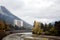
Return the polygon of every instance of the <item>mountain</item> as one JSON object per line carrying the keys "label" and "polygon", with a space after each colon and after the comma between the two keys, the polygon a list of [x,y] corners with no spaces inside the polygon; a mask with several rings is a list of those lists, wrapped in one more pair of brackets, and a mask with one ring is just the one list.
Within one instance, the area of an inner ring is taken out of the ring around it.
{"label": "mountain", "polygon": [[0,6],[0,19],[1,19],[8,23],[12,25],[16,25],[14,23],[15,18],[16,20],[20,20],[23,21],[23,27],[27,29],[31,29],[32,27],[32,25],[28,23],[14,15],[10,12],[8,11],[9,10],[4,7],[4,6]]}

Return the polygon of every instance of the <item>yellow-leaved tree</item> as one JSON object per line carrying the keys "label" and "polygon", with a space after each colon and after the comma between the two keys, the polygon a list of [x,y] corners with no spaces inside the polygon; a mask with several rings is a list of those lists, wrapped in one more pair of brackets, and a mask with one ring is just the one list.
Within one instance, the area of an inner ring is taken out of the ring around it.
{"label": "yellow-leaved tree", "polygon": [[36,21],[34,21],[34,25],[32,31],[33,34],[42,34],[43,30],[42,28],[41,30],[41,23],[40,23]]}

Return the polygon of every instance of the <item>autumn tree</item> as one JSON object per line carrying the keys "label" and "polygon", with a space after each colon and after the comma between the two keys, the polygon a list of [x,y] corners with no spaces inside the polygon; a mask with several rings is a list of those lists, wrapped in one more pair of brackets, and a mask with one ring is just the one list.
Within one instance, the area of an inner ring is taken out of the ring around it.
{"label": "autumn tree", "polygon": [[6,31],[10,29],[9,27],[10,25],[4,21],[2,20],[0,20],[0,30],[2,30]]}
{"label": "autumn tree", "polygon": [[34,21],[33,30],[32,29],[33,33],[37,33],[38,29],[37,31],[38,26],[38,22]]}
{"label": "autumn tree", "polygon": [[36,21],[34,21],[34,26],[32,32],[34,34],[41,34],[43,31],[43,29],[41,29],[41,23],[40,23]]}
{"label": "autumn tree", "polygon": [[0,30],[3,30],[5,26],[4,22],[1,20],[0,21]]}

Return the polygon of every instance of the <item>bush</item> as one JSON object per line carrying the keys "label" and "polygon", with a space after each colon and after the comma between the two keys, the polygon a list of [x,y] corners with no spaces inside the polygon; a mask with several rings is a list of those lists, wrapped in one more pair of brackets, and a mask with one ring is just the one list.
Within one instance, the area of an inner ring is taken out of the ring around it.
{"label": "bush", "polygon": [[7,35],[3,30],[0,30],[0,40]]}

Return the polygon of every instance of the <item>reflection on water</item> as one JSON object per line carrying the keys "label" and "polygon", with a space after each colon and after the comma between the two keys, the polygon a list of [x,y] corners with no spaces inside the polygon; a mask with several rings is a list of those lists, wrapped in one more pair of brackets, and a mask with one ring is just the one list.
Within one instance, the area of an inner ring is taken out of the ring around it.
{"label": "reflection on water", "polygon": [[57,40],[57,39],[45,38],[43,38],[37,35],[34,35],[30,33],[17,33],[9,35],[6,37],[2,39],[5,40]]}

